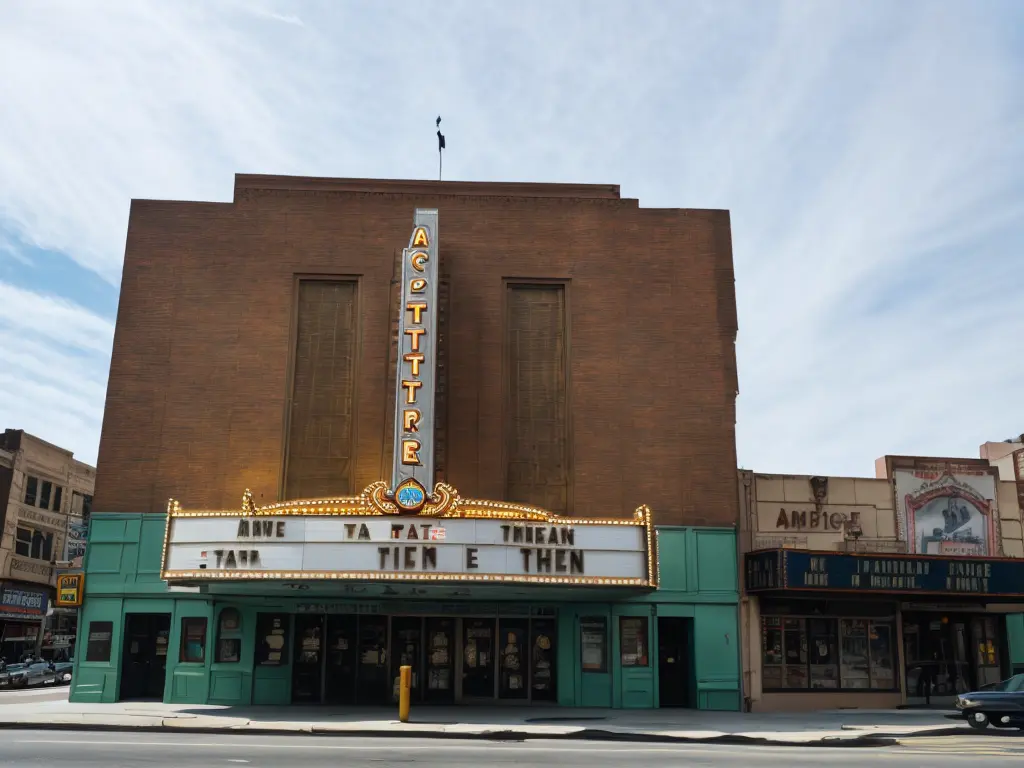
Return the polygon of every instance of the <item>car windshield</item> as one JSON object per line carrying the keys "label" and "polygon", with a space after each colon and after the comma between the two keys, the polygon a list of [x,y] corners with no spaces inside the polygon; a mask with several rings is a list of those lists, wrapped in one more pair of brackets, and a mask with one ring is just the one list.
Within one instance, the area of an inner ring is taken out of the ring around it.
{"label": "car windshield", "polygon": [[15,672],[25,670],[28,666],[24,664],[11,664],[7,666],[6,671],[11,672]]}
{"label": "car windshield", "polygon": [[999,682],[985,686],[980,690],[984,691],[1007,692],[1019,692],[1024,691],[1024,674],[1018,674]]}

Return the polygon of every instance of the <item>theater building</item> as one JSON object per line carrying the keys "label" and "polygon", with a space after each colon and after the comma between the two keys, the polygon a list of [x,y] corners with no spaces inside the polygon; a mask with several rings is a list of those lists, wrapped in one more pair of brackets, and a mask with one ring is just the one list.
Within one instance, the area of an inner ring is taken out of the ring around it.
{"label": "theater building", "polygon": [[741,602],[745,704],[754,711],[921,706],[953,707],[953,697],[1024,670],[1024,543],[1018,482],[1001,477],[999,468],[984,460],[887,456],[876,463],[876,478],[818,477],[740,473],[741,513],[740,547],[744,552],[743,596]]}
{"label": "theater building", "polygon": [[644,209],[613,186],[389,181],[237,176],[231,203],[133,201],[84,572],[79,648],[71,698],[82,703],[140,699],[219,704],[391,704],[400,665],[411,665],[416,703],[505,703],[644,708],[671,706],[732,710],[741,708],[735,452],[736,324],[729,217],[726,211]]}

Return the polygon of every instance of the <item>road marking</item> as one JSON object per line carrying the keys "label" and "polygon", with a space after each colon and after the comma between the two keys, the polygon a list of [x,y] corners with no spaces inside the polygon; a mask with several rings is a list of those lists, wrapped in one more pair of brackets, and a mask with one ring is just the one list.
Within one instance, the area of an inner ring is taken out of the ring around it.
{"label": "road marking", "polygon": [[[628,743],[588,742],[586,746],[571,746],[564,741],[538,739],[513,743],[473,740],[432,740],[427,744],[410,743],[415,739],[396,740],[383,747],[376,743],[328,743],[305,735],[260,737],[260,741],[240,741],[243,737],[231,735],[224,742],[191,742],[182,746],[213,749],[254,749],[344,751],[432,751],[448,749],[521,752],[536,751],[590,754],[599,751],[683,755],[691,754],[727,756],[749,756],[749,749],[729,745],[684,743],[658,746]],[[996,746],[973,745],[952,742],[945,749],[923,744],[911,746],[867,748],[869,754],[883,753],[887,759],[917,760],[917,756],[955,753],[982,756],[1021,756],[1021,751],[1002,750]],[[49,739],[13,739],[7,743],[28,744],[56,744],[137,748],[142,747],[166,747],[177,742],[171,740],[163,741],[111,741],[99,739],[63,739],[56,733]],[[803,747],[756,745],[759,750],[767,749],[777,754],[790,754],[800,762],[806,759],[820,760],[822,749],[836,749],[812,745]],[[270,739],[291,739],[290,743],[275,743]],[[226,762],[245,763],[249,761],[226,758]]]}
{"label": "road marking", "polygon": [[988,750],[983,751],[945,750],[923,750],[907,750],[904,754],[923,755],[955,755],[960,757],[979,756],[1021,757],[1023,753],[1010,751]]}
{"label": "road marking", "polygon": [[[371,745],[341,744],[334,745],[318,743],[308,738],[296,737],[302,739],[299,743],[285,744],[241,742],[230,740],[226,743],[189,741],[186,746],[192,747],[236,749],[240,748],[305,749],[378,751],[385,749],[392,749],[397,751],[414,750],[434,750],[442,748],[501,750],[551,750],[552,746],[543,744],[519,743],[513,745],[491,742],[475,741],[471,743],[455,744],[450,739],[436,740],[427,745],[403,744],[399,740],[385,747]],[[164,747],[177,742],[167,741],[150,742],[132,741],[42,739],[15,739],[7,743],[32,744],[55,744],[116,746],[127,747]],[[620,751],[639,752],[663,752],[678,753],[687,747],[650,747],[623,744]],[[609,745],[595,743],[594,747],[584,748],[555,746],[556,751],[592,753],[596,749],[607,749]]]}
{"label": "road marking", "polygon": [[[582,742],[588,746],[570,746],[564,741],[539,739],[512,743],[478,740],[434,739],[423,737],[429,744],[408,743],[414,739],[398,739],[385,746],[374,743],[352,744],[328,744],[307,735],[288,736],[283,734],[264,738],[292,738],[295,742],[283,744],[266,741],[251,742],[238,740],[238,736],[229,735],[226,742],[188,742],[186,747],[222,749],[255,749],[349,751],[377,752],[390,750],[395,752],[414,751],[432,751],[452,749],[520,752],[527,751],[592,754],[596,751],[660,754],[683,756],[688,754],[742,757],[750,755],[750,747],[739,747],[732,745],[683,743],[672,745],[649,746],[637,743]],[[72,739],[62,739],[55,733],[53,739],[13,739],[6,743],[31,744],[61,744],[135,748],[140,747],[166,747],[175,741],[120,741]],[[834,752],[834,748],[757,745],[758,750],[767,749],[777,754],[790,754],[800,759],[819,761],[822,748]],[[904,750],[897,751],[887,748],[870,748],[870,752],[884,751],[888,757],[911,756]]]}

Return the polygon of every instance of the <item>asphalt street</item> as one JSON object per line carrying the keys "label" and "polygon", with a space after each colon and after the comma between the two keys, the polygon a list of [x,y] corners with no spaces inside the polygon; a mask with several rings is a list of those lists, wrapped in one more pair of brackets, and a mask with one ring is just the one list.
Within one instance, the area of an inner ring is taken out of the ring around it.
{"label": "asphalt street", "polygon": [[0,765],[40,768],[121,768],[136,767],[215,768],[219,766],[330,768],[380,768],[388,766],[419,766],[437,768],[522,766],[527,767],[596,768],[638,765],[764,768],[804,766],[818,768],[824,762],[836,768],[862,768],[869,761],[917,768],[926,762],[929,768],[973,762],[989,766],[1021,766],[1024,759],[1024,739],[1014,734],[939,738],[918,741],[912,746],[877,748],[777,748],[760,746],[635,744],[559,741],[497,742],[407,739],[382,740],[345,737],[261,737],[222,735],[101,733],[50,731],[0,731]]}

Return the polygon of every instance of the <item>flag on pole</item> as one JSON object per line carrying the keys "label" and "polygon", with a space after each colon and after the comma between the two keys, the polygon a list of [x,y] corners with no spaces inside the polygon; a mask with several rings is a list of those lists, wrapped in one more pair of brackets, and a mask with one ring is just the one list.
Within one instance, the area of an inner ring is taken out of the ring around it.
{"label": "flag on pole", "polygon": [[443,163],[443,154],[442,150],[445,149],[445,136],[440,132],[439,127],[441,122],[441,118],[439,115],[436,120],[438,144],[439,160],[439,181],[441,180]]}

